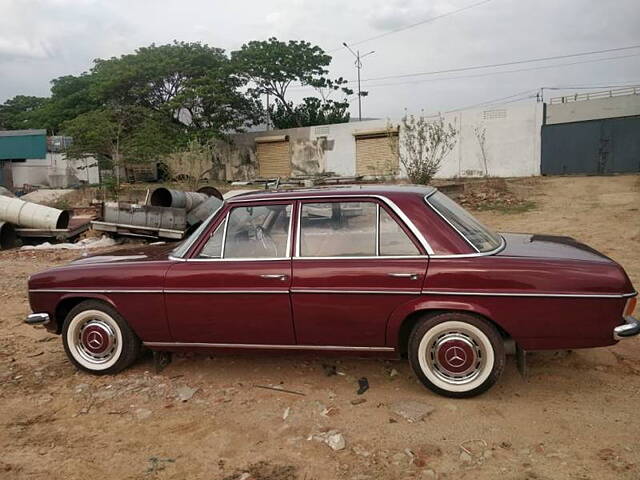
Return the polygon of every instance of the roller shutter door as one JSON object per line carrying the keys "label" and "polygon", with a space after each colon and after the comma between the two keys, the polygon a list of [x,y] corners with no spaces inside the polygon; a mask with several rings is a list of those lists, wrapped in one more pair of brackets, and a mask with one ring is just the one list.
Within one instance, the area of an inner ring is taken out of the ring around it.
{"label": "roller shutter door", "polygon": [[261,141],[261,139],[256,139],[257,145],[257,155],[259,166],[259,173],[261,178],[289,177],[291,174],[289,143],[288,139],[282,140],[274,140]]}
{"label": "roller shutter door", "polygon": [[392,150],[388,132],[378,134],[374,134],[356,135],[356,175],[375,175],[373,176],[388,175],[397,172],[399,164],[398,154]]}

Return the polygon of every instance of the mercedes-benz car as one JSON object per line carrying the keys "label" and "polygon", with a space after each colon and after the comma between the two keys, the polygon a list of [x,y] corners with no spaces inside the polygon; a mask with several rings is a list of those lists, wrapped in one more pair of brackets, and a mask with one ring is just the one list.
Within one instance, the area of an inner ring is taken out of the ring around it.
{"label": "mercedes-benz car", "polygon": [[498,380],[505,365],[505,352],[515,345],[518,351],[603,347],[640,333],[640,323],[632,317],[637,294],[622,267],[599,252],[569,237],[532,234],[494,233],[443,193],[432,187],[379,185],[254,192],[228,198],[189,238],[175,248],[166,245],[142,247],[89,257],[31,276],[28,287],[32,314],[25,320],[30,324],[40,324],[60,335],[68,357],[78,368],[96,374],[113,374],[133,364],[142,346],[159,352],[269,350],[353,353],[363,355],[406,357],[423,385],[440,394],[455,397],[473,396],[486,390]]}

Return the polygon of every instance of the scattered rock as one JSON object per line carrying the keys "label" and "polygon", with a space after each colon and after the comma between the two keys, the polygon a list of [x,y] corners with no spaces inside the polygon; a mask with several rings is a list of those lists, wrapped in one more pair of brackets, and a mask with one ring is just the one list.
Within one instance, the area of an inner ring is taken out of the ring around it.
{"label": "scattered rock", "polygon": [[349,402],[353,405],[359,405],[366,402],[367,400],[364,398],[356,398],[358,399],[354,399]]}
{"label": "scattered rock", "polygon": [[332,450],[337,451],[342,450],[346,448],[346,442],[342,434],[336,430],[331,430],[326,432],[315,434],[309,436],[308,440],[314,440],[322,442],[329,446]]}
{"label": "scattered rock", "polygon": [[398,371],[394,368],[389,372],[389,376],[392,378],[399,375]]}
{"label": "scattered rock", "polygon": [[282,419],[285,420],[287,419],[290,413],[290,407],[288,407],[284,410],[283,414]]}
{"label": "scattered rock", "polygon": [[391,412],[402,417],[410,423],[414,423],[422,420],[436,409],[430,405],[424,403],[411,400],[407,400],[394,403],[390,407]]}
{"label": "scattered rock", "polygon": [[140,408],[135,410],[134,414],[137,420],[144,420],[148,418],[152,415],[153,412],[151,410],[143,408]]}
{"label": "scattered rock", "polygon": [[342,434],[336,431],[330,431],[325,442],[327,445],[335,451],[342,450],[346,447],[346,442]]}
{"label": "scattered rock", "polygon": [[185,402],[191,399],[193,396],[198,390],[198,388],[193,388],[186,386],[181,386],[183,387],[179,387],[176,391],[176,396],[180,401]]}

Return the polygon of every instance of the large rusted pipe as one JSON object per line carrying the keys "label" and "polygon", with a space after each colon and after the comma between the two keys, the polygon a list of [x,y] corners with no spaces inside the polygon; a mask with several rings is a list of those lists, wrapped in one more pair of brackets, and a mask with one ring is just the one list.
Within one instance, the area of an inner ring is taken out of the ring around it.
{"label": "large rusted pipe", "polygon": [[13,225],[9,223],[5,222],[0,222],[0,250],[4,249],[8,249],[17,246],[17,236]]}
{"label": "large rusted pipe", "polygon": [[190,192],[168,189],[164,187],[161,187],[154,190],[150,198],[150,204],[153,206],[157,206],[177,208],[183,208],[189,211],[200,204],[207,200],[210,197],[206,193]]}
{"label": "large rusted pipe", "polygon": [[7,222],[27,228],[54,230],[52,229],[67,229],[69,222],[69,212],[37,204],[23,201],[17,198],[11,198],[0,195],[0,221]]}

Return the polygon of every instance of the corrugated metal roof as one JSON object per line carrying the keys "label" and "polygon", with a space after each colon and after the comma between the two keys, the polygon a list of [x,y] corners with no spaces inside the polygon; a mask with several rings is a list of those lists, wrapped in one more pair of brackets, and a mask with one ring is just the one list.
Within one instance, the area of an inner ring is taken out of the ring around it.
{"label": "corrugated metal roof", "polygon": [[0,137],[14,137],[23,136],[42,135],[46,135],[46,129],[30,129],[28,130],[12,130],[0,131]]}

